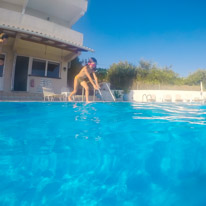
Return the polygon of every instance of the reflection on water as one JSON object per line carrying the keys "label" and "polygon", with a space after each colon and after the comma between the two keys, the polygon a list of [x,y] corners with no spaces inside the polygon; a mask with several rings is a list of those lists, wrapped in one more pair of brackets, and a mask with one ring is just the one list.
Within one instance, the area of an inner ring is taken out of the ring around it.
{"label": "reflection on water", "polygon": [[195,105],[190,105],[184,104],[180,105],[172,104],[158,104],[152,104],[142,105],[132,104],[133,108],[137,110],[142,110],[140,109],[147,110],[154,110],[158,111],[161,115],[160,117],[159,114],[154,112],[153,115],[146,116],[142,115],[146,113],[135,113],[135,116],[132,117],[135,119],[141,119],[150,120],[148,119],[164,120],[176,122],[186,122],[192,124],[197,124],[206,125],[206,121],[205,117],[206,113],[205,111],[205,107],[202,109],[195,108]]}
{"label": "reflection on water", "polygon": [[206,149],[205,131],[206,115],[206,109],[205,105],[169,104],[110,103],[93,103],[89,104],[81,103],[0,103],[0,205],[8,206],[55,205],[61,206],[68,205],[114,205],[169,206],[203,206],[206,202],[205,193],[206,167],[205,163]]}

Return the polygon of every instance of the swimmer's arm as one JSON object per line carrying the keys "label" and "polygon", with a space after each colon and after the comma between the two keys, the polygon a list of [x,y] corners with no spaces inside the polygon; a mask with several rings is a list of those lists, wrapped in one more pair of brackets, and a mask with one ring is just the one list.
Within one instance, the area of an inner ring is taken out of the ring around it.
{"label": "swimmer's arm", "polygon": [[98,79],[95,73],[93,71],[93,75],[96,85],[96,86],[100,88],[99,84],[98,83]]}

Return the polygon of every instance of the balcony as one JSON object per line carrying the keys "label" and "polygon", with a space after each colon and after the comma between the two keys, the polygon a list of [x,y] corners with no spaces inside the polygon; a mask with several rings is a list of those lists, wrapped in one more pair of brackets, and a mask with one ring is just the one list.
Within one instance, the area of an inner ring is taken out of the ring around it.
{"label": "balcony", "polygon": [[11,10],[24,14],[26,14],[40,18],[68,27],[70,27],[79,20],[80,17],[83,16],[87,9],[88,0],[57,0],[24,0],[1,0],[0,3],[0,7],[6,9]]}
{"label": "balcony", "polygon": [[25,14],[23,16],[21,13],[6,9],[0,8],[0,27],[3,31],[3,29],[22,33],[30,34],[45,38],[48,40],[53,40],[53,41],[68,45],[68,44],[75,47],[79,47],[83,51],[93,51],[87,47],[83,47],[83,34],[82,34],[71,29],[46,20]]}

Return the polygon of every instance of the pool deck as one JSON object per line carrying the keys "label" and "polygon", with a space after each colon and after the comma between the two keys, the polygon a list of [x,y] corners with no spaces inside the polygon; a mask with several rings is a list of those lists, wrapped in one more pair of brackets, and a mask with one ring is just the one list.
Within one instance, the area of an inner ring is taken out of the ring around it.
{"label": "pool deck", "polygon": [[[193,91],[165,90],[131,90],[129,94],[128,95],[128,101],[133,102],[196,102],[205,103],[206,101],[206,92],[197,91]],[[39,93],[17,92],[4,92],[0,91],[0,102],[42,102],[44,101],[43,94]],[[96,97],[94,98],[93,96],[89,96],[89,100],[92,102],[114,102],[110,94],[103,93],[104,101],[101,100]],[[82,100],[82,95],[76,95],[75,99],[76,100],[71,102],[85,102],[85,97],[83,101]],[[68,102],[64,99],[65,100],[54,99],[55,100],[51,102]],[[120,97],[122,98],[116,99],[116,102],[122,102],[124,98]]]}

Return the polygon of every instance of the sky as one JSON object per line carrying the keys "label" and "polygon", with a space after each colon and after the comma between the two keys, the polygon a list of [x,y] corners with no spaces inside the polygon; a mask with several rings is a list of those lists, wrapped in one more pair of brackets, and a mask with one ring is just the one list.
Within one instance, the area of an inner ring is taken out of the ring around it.
{"label": "sky", "polygon": [[80,55],[80,59],[87,59],[94,56],[97,59],[99,68],[109,68],[113,63],[117,63],[121,61],[127,61],[134,65],[138,65],[141,59],[155,63],[160,67],[170,66],[173,71],[179,74],[180,77],[185,77],[199,69],[206,69],[206,0],[200,0],[132,0],[88,0],[88,8],[86,14],[71,28],[77,31],[83,33],[84,37],[83,45],[95,50],[95,52],[84,52]]}

